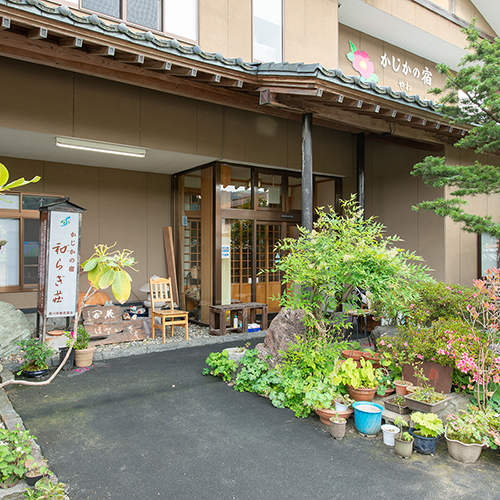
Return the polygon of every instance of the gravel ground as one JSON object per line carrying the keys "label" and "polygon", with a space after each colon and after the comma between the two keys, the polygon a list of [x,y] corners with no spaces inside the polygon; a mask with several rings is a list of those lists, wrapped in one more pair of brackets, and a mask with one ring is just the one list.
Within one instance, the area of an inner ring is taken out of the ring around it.
{"label": "gravel ground", "polygon": [[[96,345],[96,352],[108,351],[118,349],[140,348],[143,345],[145,349],[149,346],[162,343],[162,337],[157,332],[155,340],[150,337],[140,341],[125,342],[114,344]],[[189,340],[207,337],[214,337],[208,334],[209,327],[190,323],[188,328]],[[165,343],[172,343],[184,341],[184,328],[175,326],[174,329],[174,335],[172,338],[168,329]],[[22,356],[16,353],[9,356],[0,358],[0,363],[6,365],[11,365],[20,362]]]}

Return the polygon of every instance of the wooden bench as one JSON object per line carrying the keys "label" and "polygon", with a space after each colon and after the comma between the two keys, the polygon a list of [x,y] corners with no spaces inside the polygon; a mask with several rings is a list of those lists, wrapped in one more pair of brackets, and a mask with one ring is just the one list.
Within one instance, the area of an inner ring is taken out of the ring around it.
{"label": "wooden bench", "polygon": [[[249,314],[250,312],[250,323],[255,323],[256,319],[256,311],[261,308],[262,314],[261,330],[267,330],[267,304],[263,303],[252,302],[250,303],[239,303],[220,305],[215,305],[209,306],[209,334],[212,335],[222,336],[229,332],[240,332],[238,333],[248,332]],[[238,315],[241,311],[241,327],[236,328],[232,327],[226,327],[226,313],[230,311],[231,325],[235,314]],[[219,328],[216,328],[216,320],[218,319]]]}

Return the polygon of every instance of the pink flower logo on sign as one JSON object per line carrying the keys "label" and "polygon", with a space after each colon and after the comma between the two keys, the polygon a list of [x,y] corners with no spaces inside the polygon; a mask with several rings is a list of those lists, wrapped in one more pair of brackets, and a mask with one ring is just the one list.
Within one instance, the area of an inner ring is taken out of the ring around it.
{"label": "pink flower logo on sign", "polygon": [[358,51],[355,45],[349,40],[351,51],[345,55],[351,63],[353,67],[361,76],[361,81],[372,81],[378,83],[378,78],[374,72],[374,65],[370,60],[369,56],[366,52],[362,51]]}

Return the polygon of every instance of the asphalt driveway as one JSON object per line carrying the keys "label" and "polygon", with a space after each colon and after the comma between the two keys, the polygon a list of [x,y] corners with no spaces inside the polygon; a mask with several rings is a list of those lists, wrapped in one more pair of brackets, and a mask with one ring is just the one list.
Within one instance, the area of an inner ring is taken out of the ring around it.
{"label": "asphalt driveway", "polygon": [[205,500],[310,499],[476,499],[498,499],[500,495],[499,457],[497,451],[486,450],[477,464],[465,465],[454,461],[448,456],[445,443],[439,443],[435,457],[414,454],[409,460],[400,459],[378,438],[363,438],[355,432],[351,421],[347,436],[341,442],[333,439],[315,414],[306,419],[296,419],[290,410],[274,408],[267,399],[253,394],[236,392],[219,378],[201,375],[205,359],[210,352],[224,347],[212,345],[129,357],[99,363],[88,372],[61,376],[48,386],[39,388],[10,386],[8,395],[27,428],[37,437],[43,453],[59,479],[69,485],[71,500],[201,499]]}

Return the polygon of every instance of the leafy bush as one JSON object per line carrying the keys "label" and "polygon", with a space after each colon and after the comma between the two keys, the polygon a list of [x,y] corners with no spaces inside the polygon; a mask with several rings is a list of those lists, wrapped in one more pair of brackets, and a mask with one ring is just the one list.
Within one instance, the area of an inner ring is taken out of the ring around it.
{"label": "leafy bush", "polygon": [[437,415],[433,413],[429,413],[413,412],[411,418],[414,424],[414,433],[424,437],[436,437],[443,433],[444,429],[443,424],[441,420]]}
{"label": "leafy bush", "polygon": [[215,352],[211,353],[206,360],[206,362],[211,368],[205,368],[202,373],[205,375],[221,376],[224,381],[231,381],[231,374],[237,369],[238,365],[234,360],[228,359],[228,351],[223,351],[221,352]]}
{"label": "leafy bush", "polygon": [[[426,273],[427,268],[417,263],[423,259],[395,246],[400,237],[385,237],[384,226],[371,217],[365,220],[363,211],[352,198],[342,202],[343,215],[336,214],[330,206],[328,213],[318,208],[318,219],[311,232],[301,228],[299,238],[287,238],[276,245],[276,250],[285,256],[275,263],[274,271],[283,272],[283,281],[292,285],[281,295],[280,304],[285,308],[300,309],[306,311],[305,322],[310,334],[325,334],[325,321],[330,311],[336,311],[344,298],[348,297],[356,286],[369,292],[372,300],[378,304],[380,313],[387,317],[393,318],[407,310],[406,305],[418,297],[414,284],[420,281],[433,281]],[[342,330],[343,324],[335,324],[333,329]]]}
{"label": "leafy bush", "polygon": [[424,282],[416,284],[416,291],[420,298],[408,305],[409,313],[405,318],[406,322],[412,325],[431,326],[432,322],[441,318],[451,319],[455,319],[463,314],[467,309],[467,305],[476,302],[475,291],[473,287],[465,287],[457,285],[448,285],[442,282],[433,283],[431,282]]}
{"label": "leafy bush", "polygon": [[25,464],[28,459],[34,459],[31,455],[33,438],[28,431],[20,429],[18,424],[15,430],[11,431],[7,429],[0,428],[0,478],[2,483],[7,484],[11,481],[24,477],[26,470]]}
{"label": "leafy bush", "polygon": [[270,368],[268,363],[258,358],[258,353],[257,349],[248,349],[240,362],[241,368],[234,383],[234,389],[243,392],[252,392],[265,395],[269,395],[273,387],[279,383],[279,378],[275,369]]}
{"label": "leafy bush", "polygon": [[23,491],[24,498],[31,500],[65,500],[68,498],[65,494],[64,489],[65,485],[62,483],[53,484],[50,480],[45,481],[40,479],[36,484],[33,490],[26,488],[24,492]]}

